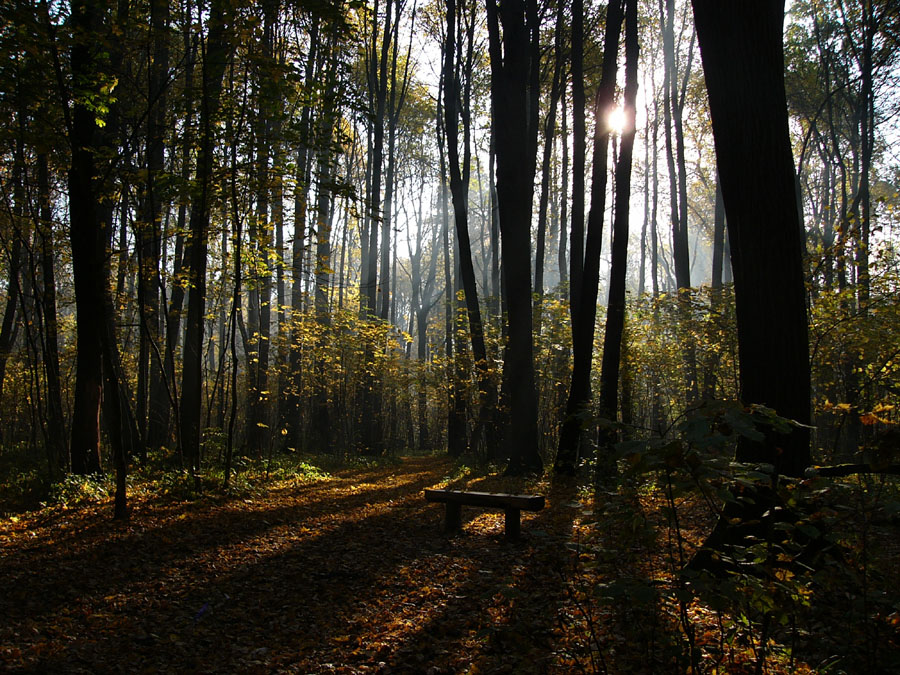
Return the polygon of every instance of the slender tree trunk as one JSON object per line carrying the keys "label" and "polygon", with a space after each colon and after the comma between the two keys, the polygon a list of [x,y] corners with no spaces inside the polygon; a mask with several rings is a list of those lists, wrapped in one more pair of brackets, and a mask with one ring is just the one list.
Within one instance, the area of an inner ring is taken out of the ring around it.
{"label": "slender tree trunk", "polygon": [[[173,264],[173,278],[172,295],[167,308],[163,297],[163,307],[165,311],[165,331],[164,380],[172,395],[168,405],[160,409],[161,416],[159,426],[149,425],[147,444],[151,450],[160,449],[170,438],[170,413],[175,412],[175,426],[179,459],[183,466],[183,447],[180,440],[181,435],[176,386],[175,356],[181,330],[182,310],[186,293],[183,281],[187,273],[188,260],[184,254],[184,234],[187,229],[187,193],[191,172],[191,152],[193,145],[193,135],[190,131],[192,127],[194,104],[193,98],[194,84],[194,71],[196,52],[193,42],[193,35],[190,29],[191,21],[186,19],[183,40],[186,58],[184,91],[185,123],[186,130],[181,153],[181,171],[180,182],[182,193],[180,197],[177,214]],[[185,9],[185,18],[191,17],[191,6],[189,2]]]}
{"label": "slender tree trunk", "polygon": [[547,213],[550,194],[551,163],[556,123],[556,112],[562,89],[561,80],[562,65],[564,58],[562,52],[562,34],[564,19],[563,3],[559,3],[555,33],[555,56],[548,112],[544,127],[544,143],[541,167],[541,186],[538,210],[538,225],[535,258],[534,279],[534,335],[541,335],[541,315],[544,290],[545,245],[545,235],[547,227]]}
{"label": "slender tree trunk", "polygon": [[570,282],[568,278],[567,244],[568,240],[566,225],[568,221],[568,181],[569,165],[568,142],[568,131],[565,90],[564,86],[561,101],[562,109],[561,126],[562,165],[561,170],[562,177],[561,188],[559,193],[560,205],[560,224],[558,256],[557,261],[560,280],[560,286],[564,293],[568,294],[565,289]]}
{"label": "slender tree trunk", "polygon": [[[710,315],[707,320],[707,344],[711,344],[714,337],[713,331],[715,318],[720,311],[721,307],[723,280],[723,266],[725,235],[725,211],[721,191],[721,187],[717,175],[715,196],[712,268],[710,291]],[[705,369],[702,395],[704,399],[709,400],[715,398],[716,388],[716,372],[720,361],[718,350],[711,349],[709,355]]]}
{"label": "slender tree trunk", "polygon": [[[468,102],[470,95],[470,84],[467,76],[464,92],[461,88],[462,70],[472,61],[473,38],[471,34],[457,36],[456,25],[458,14],[456,0],[447,0],[447,39],[444,50],[443,86],[444,98],[444,113],[450,182],[458,247],[458,261],[465,298],[473,356],[479,375],[479,391],[483,392],[479,414],[479,427],[474,439],[476,446],[480,445],[490,409],[494,407],[496,399],[496,390],[489,376],[489,367],[469,236],[468,213],[469,170],[471,153],[470,134],[471,123]],[[457,39],[467,41],[466,64],[454,60],[454,53],[462,48]],[[458,126],[461,121],[463,130],[463,155],[461,164],[459,154]],[[474,31],[474,24],[470,22],[469,29]],[[462,108],[457,107],[461,100]]]}
{"label": "slender tree trunk", "polygon": [[18,332],[17,314],[18,306],[15,289],[19,286],[20,263],[22,256],[21,237],[15,236],[10,250],[7,267],[8,271],[8,280],[6,301],[0,333],[0,400],[2,400],[3,388],[7,361],[10,354]]}
{"label": "slender tree trunk", "polygon": [[[161,332],[159,305],[160,301],[161,220],[162,204],[159,176],[165,169],[165,127],[169,49],[168,45],[169,3],[163,0],[154,0],[151,4],[150,26],[153,39],[153,54],[149,75],[149,106],[147,129],[147,180],[138,221],[139,237],[139,274],[138,287],[140,322],[137,415],[142,438],[148,439],[152,429],[166,425],[169,402],[163,379],[163,366],[158,357]],[[153,441],[157,442],[161,435],[158,431],[153,431]],[[146,461],[146,452],[139,460]]]}
{"label": "slender tree trunk", "polygon": [[590,417],[590,404],[591,396],[590,377],[599,280],[599,273],[603,223],[606,201],[609,130],[606,117],[613,104],[617,69],[616,64],[623,12],[620,0],[611,0],[607,12],[607,21],[604,42],[604,63],[597,98],[595,112],[596,123],[593,153],[594,172],[592,184],[584,267],[579,304],[573,311],[573,350],[574,364],[564,420],[561,428],[558,450],[554,470],[558,473],[573,473],[577,465],[579,448],[583,431]]}
{"label": "slender tree trunk", "polygon": [[[611,271],[599,397],[599,413],[601,417],[615,423],[617,416],[620,363],[622,356],[622,345],[625,322],[627,250],[628,245],[632,159],[635,136],[637,80],[639,50],[637,30],[637,0],[626,0],[625,15],[625,73],[624,104],[626,123],[622,138],[615,179],[615,212],[613,224]],[[615,465],[612,447],[616,439],[615,433],[602,433],[598,471],[614,471]]]}
{"label": "slender tree trunk", "polygon": [[202,360],[203,349],[208,235],[210,217],[214,144],[214,120],[217,115],[226,62],[230,55],[230,8],[223,0],[212,0],[210,10],[202,73],[201,107],[199,124],[200,132],[196,173],[191,203],[191,211],[187,252],[190,288],[184,350],[180,415],[181,431],[181,447],[198,484],[201,455]]}
{"label": "slender tree trunk", "polygon": [[501,324],[501,297],[502,293],[500,281],[500,235],[499,212],[496,188],[495,171],[495,143],[493,125],[492,121],[490,144],[488,158],[489,163],[488,180],[489,184],[490,226],[491,270],[490,276],[491,290],[489,303],[491,315]]}
{"label": "slender tree trunk", "polygon": [[[583,288],[584,252],[585,167],[586,147],[584,75],[583,70],[583,0],[573,0],[572,9],[572,56],[572,134],[573,138],[572,217],[570,233],[569,262],[569,294],[571,319],[574,343],[575,337],[576,314],[582,306],[581,293]],[[595,172],[605,173],[605,166],[593,168]]]}
{"label": "slender tree trunk", "polygon": [[317,161],[318,171],[316,224],[315,309],[316,319],[322,328],[319,346],[318,373],[318,386],[316,394],[315,435],[319,450],[325,450],[331,447],[330,408],[328,403],[327,378],[325,353],[331,320],[328,293],[332,271],[332,258],[331,235],[333,214],[332,197],[333,168],[332,161],[332,142],[335,120],[335,91],[338,81],[336,71],[338,65],[335,55],[334,34],[328,47],[325,103],[319,124]]}
{"label": "slender tree trunk", "polygon": [[[39,216],[39,228],[41,247],[41,264],[43,288],[42,306],[45,338],[44,366],[47,383],[49,448],[51,472],[51,479],[58,477],[58,473],[66,467],[65,423],[62,404],[62,391],[60,371],[57,309],[57,297],[54,255],[54,243],[49,181],[48,156],[45,152],[39,152],[37,157],[38,171]],[[0,380],[4,376],[0,368]]]}

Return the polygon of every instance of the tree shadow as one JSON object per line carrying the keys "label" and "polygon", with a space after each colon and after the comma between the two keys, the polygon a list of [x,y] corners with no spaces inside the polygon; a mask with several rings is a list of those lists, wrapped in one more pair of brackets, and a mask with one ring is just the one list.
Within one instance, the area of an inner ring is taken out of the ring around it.
{"label": "tree shadow", "polygon": [[308,636],[340,632],[341,608],[392,567],[419,553],[419,547],[392,541],[399,534],[419,540],[438,525],[436,514],[427,512],[420,490],[440,480],[444,462],[423,463],[402,484],[378,488],[375,483],[386,478],[384,470],[357,473],[355,484],[339,493],[326,485],[315,499],[303,500],[317,488],[300,489],[298,500],[270,508],[217,508],[203,506],[179,520],[167,520],[158,526],[106,532],[93,525],[86,545],[67,549],[64,541],[49,540],[36,551],[23,551],[0,562],[0,571],[16,590],[0,601],[5,628],[0,628],[5,667],[35,668],[45,672],[77,672],[87,664],[99,671],[150,669],[207,670],[214,666],[228,669],[257,660],[250,656],[276,653],[270,638],[293,628]]}

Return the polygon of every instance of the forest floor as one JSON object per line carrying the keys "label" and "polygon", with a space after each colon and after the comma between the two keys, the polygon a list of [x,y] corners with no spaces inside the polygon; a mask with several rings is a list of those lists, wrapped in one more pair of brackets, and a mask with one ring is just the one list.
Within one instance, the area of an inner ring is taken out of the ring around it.
{"label": "forest floor", "polygon": [[[0,520],[0,670],[51,673],[140,672],[467,673],[685,672],[680,607],[645,591],[665,575],[663,554],[672,541],[647,539],[646,519],[611,492],[601,512],[573,482],[531,483],[496,476],[465,477],[444,458],[414,457],[389,466],[343,470],[315,481],[281,480],[263,494],[239,497],[207,496],[188,501],[134,497],[130,522],[112,522],[110,503],[44,509]],[[463,508],[463,532],[453,537],[442,533],[443,506],[424,502],[422,489],[446,484],[490,491],[539,491],[548,497],[545,510],[522,514],[522,540],[510,543],[503,538],[503,512]],[[753,672],[754,649],[723,645],[721,616],[699,607],[690,608],[697,644],[719,641],[718,663],[708,662],[710,672]],[[785,659],[767,662],[767,672],[812,672],[812,668]],[[681,526],[704,532],[711,523],[702,519]]]}

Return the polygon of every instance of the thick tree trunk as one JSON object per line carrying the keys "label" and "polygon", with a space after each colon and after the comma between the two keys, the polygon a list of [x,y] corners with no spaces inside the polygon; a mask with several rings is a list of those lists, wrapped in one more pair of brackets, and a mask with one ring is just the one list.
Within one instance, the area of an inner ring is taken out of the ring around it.
{"label": "thick tree trunk", "polygon": [[491,69],[491,90],[495,124],[498,176],[497,186],[500,215],[501,241],[505,283],[507,290],[508,340],[504,365],[504,381],[508,386],[511,423],[506,438],[509,457],[508,474],[542,472],[543,464],[538,451],[537,404],[533,348],[530,235],[537,142],[537,122],[529,92],[534,93],[538,62],[535,58],[538,35],[536,0],[505,2],[498,8],[495,0],[487,0]]}
{"label": "thick tree trunk", "polygon": [[[810,417],[810,372],[807,333],[806,300],[802,265],[803,248],[802,227],[796,205],[796,191],[785,95],[782,35],[784,0],[768,0],[763,3],[719,2],[712,0],[692,0],[707,86],[720,177],[732,249],[737,317],[741,396],[745,403],[761,404],[775,409],[778,414],[808,425]],[[809,428],[797,427],[788,435],[767,434],[765,442],[740,444],[738,460],[771,463],[778,473],[799,476],[810,462]]]}
{"label": "thick tree trunk", "polygon": [[[100,411],[102,384],[103,280],[103,265],[106,248],[106,231],[112,223],[101,223],[98,197],[102,189],[97,183],[98,168],[95,153],[100,147],[94,113],[84,103],[85,97],[76,96],[69,133],[72,150],[71,164],[68,177],[70,232],[77,323],[76,328],[78,348],[76,360],[76,375],[70,448],[72,473],[82,475],[101,471],[100,440]],[[90,37],[99,35],[102,18],[96,14],[92,4],[82,0],[73,2],[70,19],[71,27],[80,38],[73,44],[70,57],[74,83],[91,82],[99,70],[100,43]]]}

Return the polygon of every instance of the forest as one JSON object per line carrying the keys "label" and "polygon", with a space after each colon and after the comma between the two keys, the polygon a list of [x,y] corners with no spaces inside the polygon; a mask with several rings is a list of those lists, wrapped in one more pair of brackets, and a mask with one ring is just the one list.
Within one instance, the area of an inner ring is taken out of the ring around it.
{"label": "forest", "polygon": [[[900,8],[891,0],[286,0],[6,0],[0,6],[0,571],[0,668],[14,672],[667,673],[885,673],[900,671],[900,409]],[[510,531],[510,510],[465,507],[455,536],[450,508],[425,502],[424,489],[546,497]]]}

